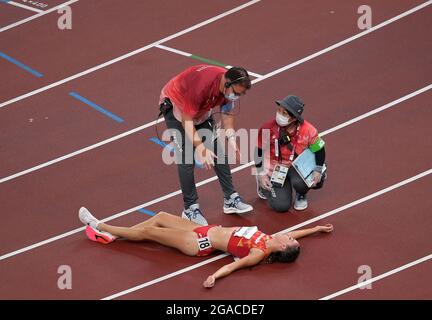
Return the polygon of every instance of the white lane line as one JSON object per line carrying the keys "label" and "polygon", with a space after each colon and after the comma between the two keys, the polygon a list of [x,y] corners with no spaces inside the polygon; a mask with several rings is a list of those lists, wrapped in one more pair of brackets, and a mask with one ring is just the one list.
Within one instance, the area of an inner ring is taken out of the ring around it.
{"label": "white lane line", "polygon": [[[89,146],[84,148],[49,161],[0,179],[0,184],[17,178],[27,174],[44,168],[86,152],[97,148],[143,130],[156,124],[164,121],[164,119],[162,118],[157,121],[153,121],[151,122],[123,133]],[[319,136],[324,136],[332,132],[352,124],[377,113],[385,110],[403,102],[429,90],[432,89],[432,84],[427,86],[389,103],[364,114],[341,124],[337,126],[322,132]]]}
{"label": "white lane line", "polygon": [[33,20],[57,10],[65,6],[67,6],[79,1],[80,0],[71,0],[69,1],[61,4],[54,7],[50,9],[29,17],[16,22],[1,28],[0,29],[0,33],[11,29],[18,26],[26,23]]}
{"label": "white lane line", "polygon": [[160,49],[164,50],[177,54],[187,57],[189,57],[193,54],[187,52],[175,49],[174,48],[162,45],[156,45],[155,47],[159,48]]}
{"label": "white lane line", "polygon": [[389,103],[364,114],[361,115],[341,124],[330,129],[322,132],[320,135],[321,136],[328,134],[341,129],[346,126],[348,126],[354,123],[378,113],[390,108],[403,102],[423,93],[424,93],[432,89],[432,84],[429,84],[429,85],[425,87],[404,96]]}
{"label": "white lane line", "polygon": [[[101,299],[102,300],[112,300],[117,298],[142,289],[169,279],[193,270],[214,262],[230,255],[225,253],[204,261],[190,266],[177,271],[155,279],[134,287]],[[369,280],[340,291],[336,293],[320,299],[321,300],[329,300],[335,297],[342,295],[346,293],[360,288],[374,282],[414,266],[432,259],[432,254],[405,265],[381,275],[373,278]]]}
{"label": "white lane line", "polygon": [[[167,51],[180,55],[187,57],[192,58],[196,60],[201,60],[198,58],[203,58],[193,54],[170,47],[162,45],[158,45],[154,47]],[[256,78],[262,77],[262,75],[256,73],[251,71],[247,70],[249,74],[250,75]],[[225,68],[228,69],[232,68],[234,66],[228,65],[224,65]],[[214,61],[221,65],[223,65],[222,64],[216,61]],[[211,59],[208,60],[211,61]]]}
{"label": "white lane line", "polygon": [[[56,236],[34,244],[12,252],[0,256],[0,261],[4,260],[9,258],[20,254],[37,248],[53,242],[67,237],[83,231],[85,230],[85,227],[81,227],[70,231]],[[145,203],[124,211],[101,220],[103,222],[107,222],[118,218],[152,205],[163,201],[178,195],[182,193],[181,189],[174,192],[165,195],[158,198]],[[197,187],[204,185],[217,180],[217,176],[213,176],[196,184]],[[235,173],[244,169],[250,166],[253,163],[251,162],[244,165],[237,167],[232,170],[232,173]]]}
{"label": "white lane line", "polygon": [[[256,80],[259,78],[263,77],[263,75],[247,70],[249,75],[254,76],[252,77],[258,78],[253,80],[252,79],[252,84],[254,84],[258,82],[259,81],[253,81]],[[229,69],[233,67],[234,66],[228,65],[227,64],[226,68]]]}
{"label": "white lane line", "polygon": [[5,3],[18,7],[34,12],[41,13],[45,11],[38,9],[37,9],[23,4],[12,1],[10,1]]}
{"label": "white lane line", "polygon": [[[255,72],[253,72],[249,70],[247,70],[247,71],[249,75],[254,77],[256,78],[258,78],[253,80],[256,80],[262,77],[262,75]],[[229,69],[233,67],[234,66],[228,65],[226,65],[226,68]],[[254,81],[256,82],[253,82],[253,84],[257,82],[258,81]]]}
{"label": "white lane line", "polygon": [[410,178],[408,178],[398,183],[392,185],[388,187],[369,195],[362,198],[354,201],[348,204],[321,215],[296,225],[296,226],[285,229],[277,233],[285,233],[305,226],[336,214],[340,212],[348,209],[363,203],[399,188],[405,185],[413,182],[417,180],[425,177],[432,173],[432,168],[425,171]]}
{"label": "white lane line", "polygon": [[386,26],[399,20],[420,10],[432,4],[432,0],[430,0],[403,13],[390,19],[383,22],[375,26],[368,30],[366,30],[347,39],[342,41],[322,50],[315,53],[295,62],[287,65],[267,74],[262,77],[258,79],[258,82],[264,80],[269,77],[272,77],[280,73],[295,67],[299,65],[331,51],[345,45],[369,34]]}
{"label": "white lane line", "polygon": [[409,268],[413,267],[417,265],[425,262],[432,259],[432,254],[431,254],[424,257],[409,263],[397,268],[391,270],[378,276],[372,278],[368,280],[352,286],[327,296],[319,299],[320,300],[329,300],[347,293],[361,288],[370,284],[374,282],[378,281],[395,274],[403,271]]}
{"label": "white lane line", "polygon": [[104,145],[120,139],[135,133],[143,130],[156,124],[165,121],[161,117],[160,119],[153,121],[143,125],[120,134],[86,147],[65,155],[33,167],[25,170],[6,177],[1,179],[0,180],[0,184],[9,181],[27,174],[41,169],[55,164],[57,163],[76,156],[85,152],[95,149]]}
{"label": "white lane line", "polygon": [[0,104],[0,109],[6,106],[29,97],[35,95],[66,83],[116,63],[150,49],[160,44],[171,40],[176,38],[214,22],[239,11],[261,1],[262,0],[253,0],[235,8],[218,15],[174,34],[152,43],[138,49],[106,62],[61,80],[48,85],[7,101]]}
{"label": "white lane line", "polygon": [[[393,185],[343,206],[304,222],[279,232],[277,233],[288,232],[294,230],[336,214],[353,207],[391,191],[422,178],[432,173],[432,168],[417,175]],[[212,258],[177,271],[144,283],[104,298],[101,300],[111,300],[128,294],[161,282],[187,272],[198,268],[228,256],[228,254],[224,253]],[[361,285],[365,285],[364,281]]]}
{"label": "white lane line", "polygon": [[[0,108],[1,108],[45,91],[63,84],[93,72],[130,57],[185,34],[240,10],[246,7],[254,4],[261,0],[255,0],[210,19],[158,41],[119,57],[64,79],[7,101],[0,104]],[[384,22],[372,28],[340,42],[305,58],[276,70],[256,79],[253,83],[259,82],[312,59],[357,39],[411,14],[431,4],[432,0],[430,0],[418,6],[395,17]]]}
{"label": "white lane line", "polygon": [[[0,261],[45,245],[74,234],[75,234],[84,230],[83,226],[82,228],[75,229],[69,232],[65,233],[59,235],[23,248],[0,256]],[[121,217],[138,210],[152,205],[168,199],[181,194],[181,190],[177,190],[177,191],[170,193],[135,207],[103,219],[102,221],[105,222]],[[232,170],[232,173],[236,173],[253,165],[255,163],[252,161],[237,167]],[[197,183],[197,187],[204,185],[217,180],[217,175]],[[325,136],[329,132],[334,132],[335,130],[330,129],[325,132],[328,132],[320,135]],[[343,125],[336,126],[342,128],[347,127]],[[348,121],[352,124],[351,120]]]}
{"label": "white lane line", "polygon": [[214,257],[192,265],[188,267],[179,270],[175,272],[170,273],[166,275],[144,283],[131,288],[112,295],[101,299],[102,300],[112,300],[117,298],[128,294],[142,289],[161,282],[188,272],[206,265],[218,260],[223,259],[229,255],[225,253],[226,254],[221,254]]}
{"label": "white lane line", "polygon": [[[38,170],[67,159],[80,154],[84,152],[92,150],[100,146],[105,144],[119,139],[120,138],[136,132],[142,128],[151,126],[147,124],[124,133],[124,134],[113,137],[103,141],[97,144],[89,146],[80,150],[71,153],[47,162],[34,167],[17,173],[7,177],[0,179],[0,184],[31,172]],[[62,84],[58,82],[48,86],[29,93],[23,96],[18,97],[1,104],[0,103],[0,108],[18,101],[30,96],[49,89],[50,88]],[[293,64],[284,67],[276,70],[266,75],[258,77],[259,78],[253,80],[251,84],[255,84],[261,81],[277,74],[288,69],[288,66],[293,66]],[[428,1],[427,3],[423,4],[421,8],[417,7],[411,10],[420,10],[424,6],[431,3],[432,1]],[[154,46],[163,47],[159,44],[165,41],[160,41],[159,43],[155,43]],[[74,77],[78,78],[80,74],[67,78],[70,80]],[[181,54],[178,50],[170,48],[177,51],[171,51],[176,53]],[[306,62],[308,60],[302,59],[302,63]],[[148,123],[151,124],[156,124],[156,121]],[[88,70],[84,72],[91,73]],[[91,69],[97,70],[96,67]],[[164,46],[164,48],[169,48],[169,47]],[[61,81],[68,82],[63,80]],[[301,63],[297,63],[297,65]],[[187,53],[182,54],[183,55]]]}

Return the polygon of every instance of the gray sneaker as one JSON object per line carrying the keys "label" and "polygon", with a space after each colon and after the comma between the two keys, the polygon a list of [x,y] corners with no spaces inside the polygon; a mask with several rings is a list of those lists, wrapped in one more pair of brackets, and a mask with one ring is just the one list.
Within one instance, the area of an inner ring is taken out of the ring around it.
{"label": "gray sneaker", "polygon": [[224,203],[223,210],[225,214],[239,213],[243,213],[248,212],[253,210],[253,207],[250,205],[245,203],[242,199],[237,192],[234,192],[230,197],[230,199],[224,199]]}
{"label": "gray sneaker", "polygon": [[260,184],[258,180],[258,176],[256,176],[257,192],[258,197],[264,200],[268,199],[267,198],[264,193],[264,189],[260,186]]}
{"label": "gray sneaker", "polygon": [[296,194],[295,202],[294,205],[294,209],[299,211],[304,210],[308,207],[308,203],[307,200],[306,195],[301,196],[303,195]]}
{"label": "gray sneaker", "polygon": [[184,209],[182,213],[182,218],[189,220],[196,223],[205,226],[209,224],[203,215],[202,212],[199,207],[199,204],[192,204],[188,209]]}

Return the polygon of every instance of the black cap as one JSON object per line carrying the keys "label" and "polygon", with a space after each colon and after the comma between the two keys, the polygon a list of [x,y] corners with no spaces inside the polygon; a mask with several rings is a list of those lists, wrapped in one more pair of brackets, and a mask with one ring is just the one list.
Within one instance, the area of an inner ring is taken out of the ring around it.
{"label": "black cap", "polygon": [[278,105],[284,108],[289,112],[296,117],[297,120],[301,123],[305,122],[304,121],[303,117],[300,115],[303,113],[304,107],[304,102],[298,97],[293,95],[289,95],[282,100],[278,100],[274,102]]}

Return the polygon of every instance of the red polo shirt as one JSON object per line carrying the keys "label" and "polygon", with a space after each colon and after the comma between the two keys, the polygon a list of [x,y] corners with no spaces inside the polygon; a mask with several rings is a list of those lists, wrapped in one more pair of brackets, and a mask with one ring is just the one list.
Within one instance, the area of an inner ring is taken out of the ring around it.
{"label": "red polo shirt", "polygon": [[[274,119],[273,119],[261,125],[263,126],[259,130],[257,147],[264,150],[264,168],[271,173],[276,165],[279,163],[288,167],[291,165],[290,156],[292,152],[287,145],[279,146],[279,157],[276,153],[276,144],[275,140],[279,140],[279,133],[280,127]],[[315,143],[319,137],[317,129],[305,120],[300,126],[297,133],[292,138],[290,135],[291,143],[295,149],[295,153],[298,155],[311,145]],[[270,130],[270,141],[263,141],[263,129],[267,129]]]}
{"label": "red polo shirt", "polygon": [[174,105],[174,114],[177,120],[181,121],[181,113],[184,113],[192,117],[197,124],[203,122],[210,116],[211,110],[215,107],[229,103],[219,89],[221,79],[226,71],[224,68],[210,65],[198,65],[189,68],[179,74],[173,78],[166,84],[162,90],[160,98],[160,103],[162,103],[164,98],[168,97]]}

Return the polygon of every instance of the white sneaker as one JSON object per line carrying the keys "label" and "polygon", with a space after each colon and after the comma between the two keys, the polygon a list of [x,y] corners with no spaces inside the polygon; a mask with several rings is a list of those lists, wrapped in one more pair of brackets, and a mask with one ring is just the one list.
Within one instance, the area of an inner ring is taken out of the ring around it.
{"label": "white sneaker", "polygon": [[81,207],[79,211],[79,218],[81,222],[85,225],[91,226],[92,228],[97,229],[97,227],[100,222],[100,221],[93,216],[87,208],[83,207]]}
{"label": "white sneaker", "polygon": [[302,195],[296,194],[296,196],[294,204],[294,209],[298,211],[304,210],[308,207],[308,203],[307,200],[306,195],[300,196]]}
{"label": "white sneaker", "polygon": [[79,218],[82,223],[86,225],[85,231],[88,238],[93,241],[99,242],[105,244],[111,243],[117,239],[117,237],[108,232],[98,230],[97,227],[101,222],[93,216],[87,208],[81,207],[79,211]]}

